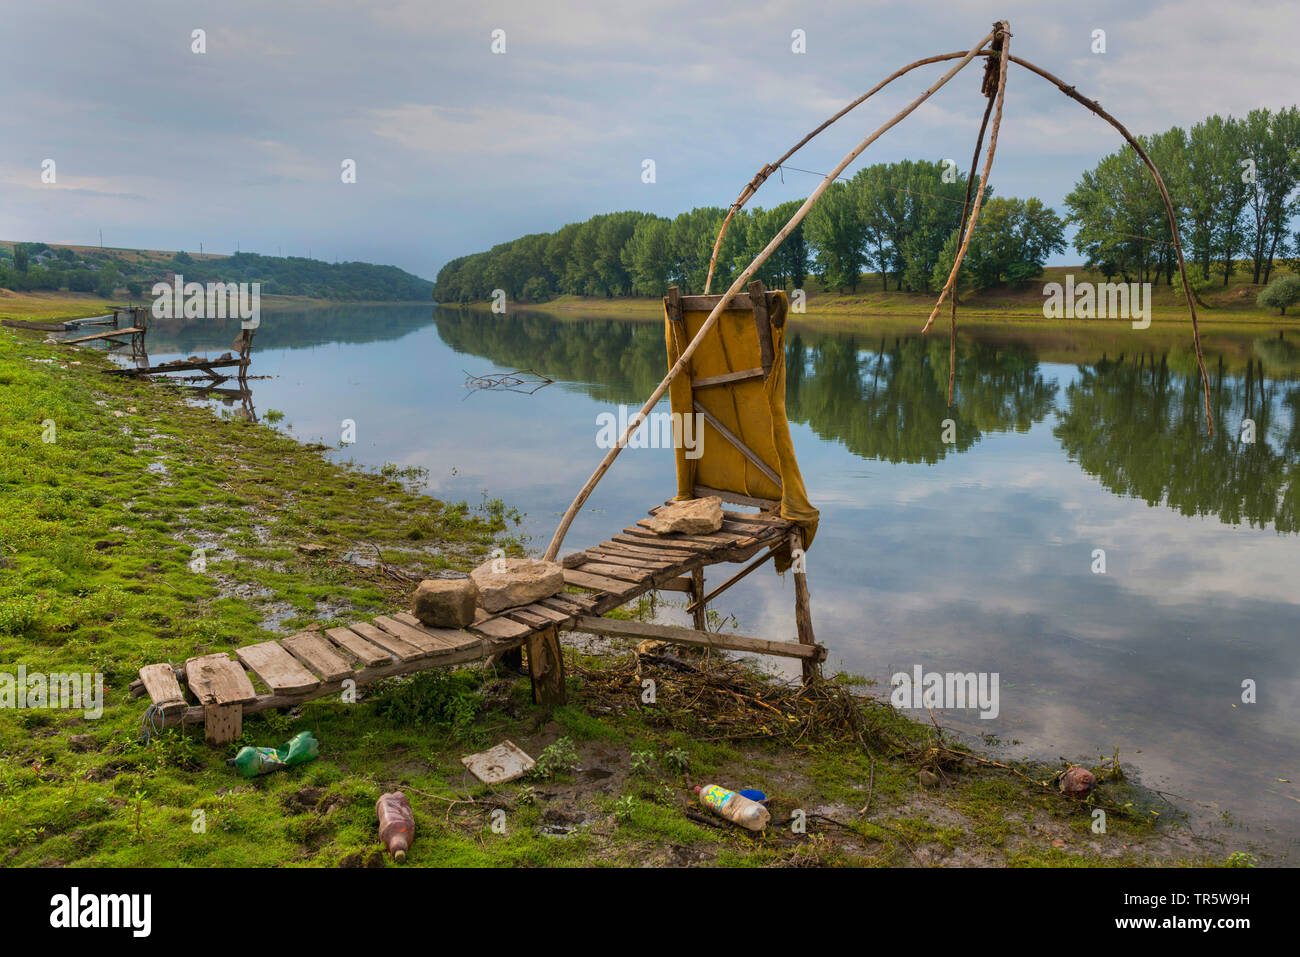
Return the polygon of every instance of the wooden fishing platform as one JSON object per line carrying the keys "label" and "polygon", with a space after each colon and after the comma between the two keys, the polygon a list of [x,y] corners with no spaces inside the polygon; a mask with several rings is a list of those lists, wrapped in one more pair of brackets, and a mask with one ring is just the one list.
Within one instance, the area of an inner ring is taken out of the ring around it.
{"label": "wooden fishing platform", "polygon": [[[799,533],[797,526],[770,513],[725,512],[721,529],[708,535],[657,534],[642,519],[597,545],[566,556],[561,561],[568,590],[549,598],[493,614],[480,610],[474,625],[461,630],[425,627],[407,611],[339,627],[304,631],[285,639],[265,641],[238,649],[190,658],[180,669],[166,662],[144,666],[130,689],[132,696],[148,695],[152,706],[150,720],[155,727],[203,723],[208,743],[225,744],[240,736],[244,714],[275,708],[286,708],[392,677],[490,659],[521,657],[525,647],[536,702],[550,706],[565,700],[564,668],[558,632],[576,631],[635,640],[652,639],[724,650],[785,656],[813,664],[824,660],[827,650],[820,645],[709,632],[703,628],[706,601],[747,574]],[[693,599],[696,629],[604,618],[604,614],[656,589],[685,592]],[[708,595],[703,592],[705,566],[747,561],[762,552],[763,556]]]}
{"label": "wooden fishing platform", "polygon": [[[112,329],[73,338],[62,340],[62,344],[71,345],[99,341],[104,341],[119,347],[130,347],[133,360],[148,362],[145,347],[145,339],[148,328],[148,310],[143,307],[131,307],[126,309],[114,309],[111,316],[92,317],[82,320],[73,320],[66,324],[65,329],[76,330],[85,325],[95,325],[112,324]],[[125,327],[121,327],[122,313],[127,315]]]}

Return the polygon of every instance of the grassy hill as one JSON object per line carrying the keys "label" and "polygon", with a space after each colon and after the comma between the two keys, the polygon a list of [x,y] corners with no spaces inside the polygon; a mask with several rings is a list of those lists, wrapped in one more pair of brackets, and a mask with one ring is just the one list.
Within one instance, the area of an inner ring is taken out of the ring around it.
{"label": "grassy hill", "polygon": [[227,255],[12,242],[0,242],[0,315],[39,318],[84,314],[112,303],[148,301],[154,282],[171,282],[178,273],[188,282],[259,282],[263,296],[286,296],[338,301],[429,301],[434,284],[396,267],[357,262],[329,263],[303,257],[272,257],[249,252]]}

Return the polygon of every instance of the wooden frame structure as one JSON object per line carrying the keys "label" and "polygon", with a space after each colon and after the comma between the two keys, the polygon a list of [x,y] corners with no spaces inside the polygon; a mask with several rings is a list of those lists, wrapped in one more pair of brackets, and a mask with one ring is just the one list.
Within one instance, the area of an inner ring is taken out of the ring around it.
{"label": "wooden frame structure", "polygon": [[[230,348],[236,354],[212,359],[194,357],[184,360],[174,360],[151,366],[144,348],[143,330],[140,336],[140,351],[138,356],[133,347],[133,356],[139,364],[135,367],[121,367],[104,370],[107,374],[121,376],[136,377],[171,374],[192,371],[203,372],[215,385],[232,377],[214,370],[236,368],[235,377],[241,382],[246,380],[251,358],[251,348],[255,329],[242,329]],[[108,338],[106,334],[99,337],[86,338]],[[68,341],[86,341],[80,339]]]}
{"label": "wooden frame structure", "polygon": [[[63,344],[76,344],[94,341],[105,341],[114,346],[125,347],[130,346],[132,360],[148,362],[145,342],[148,326],[148,310],[143,307],[131,307],[127,309],[113,309],[111,323],[114,329],[63,340]],[[90,320],[66,324],[73,326],[107,324],[107,317],[96,317]],[[130,314],[129,325],[125,328],[120,328],[120,315],[123,311]]]}

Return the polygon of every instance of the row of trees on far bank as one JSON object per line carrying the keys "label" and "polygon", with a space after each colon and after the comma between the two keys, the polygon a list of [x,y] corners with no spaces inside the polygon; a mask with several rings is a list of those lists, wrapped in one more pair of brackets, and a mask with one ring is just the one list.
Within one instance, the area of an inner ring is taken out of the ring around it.
{"label": "row of trees on far bank", "polygon": [[[1300,110],[1292,107],[1273,112],[1260,108],[1239,119],[1211,116],[1188,131],[1178,128],[1140,139],[1161,171],[1174,205],[1194,285],[1228,281],[1244,260],[1255,284],[1268,284],[1276,263],[1300,258],[1300,233],[1292,232],[1300,207]],[[798,287],[814,273],[826,288],[856,292],[872,274],[881,289],[934,292],[943,286],[955,255],[967,179],[949,163],[909,160],[866,167],[848,180],[835,183],[757,275],[769,286]],[[559,295],[601,296],[660,295],[672,284],[689,293],[702,292],[715,236],[727,210],[704,206],[671,218],[631,211],[599,215],[551,233],[532,234],[447,263],[438,275],[433,297],[444,302],[486,301],[499,288],[513,301],[541,302]],[[1090,268],[1130,281],[1176,281],[1176,258],[1160,192],[1135,152],[1125,145],[1085,172],[1066,198],[1064,219],[1038,199],[995,196],[991,186],[963,265],[960,289],[1023,283],[1038,277],[1051,254],[1064,252],[1066,227],[1078,227],[1072,243]],[[775,207],[744,209],[734,218],[719,254],[712,290],[722,291],[787,221],[802,201],[796,200]]]}
{"label": "row of trees on far bank", "polygon": [[[1193,282],[1226,284],[1245,259],[1254,284],[1268,283],[1275,264],[1300,255],[1300,233],[1293,232],[1295,216],[1300,215],[1300,111],[1294,106],[1274,112],[1264,109],[1251,110],[1243,119],[1213,115],[1188,130],[1176,127],[1140,140],[1161,173],[1173,202]],[[1122,147],[1083,175],[1065,201],[1070,221],[1078,225],[1073,247],[1104,274],[1145,281],[1162,278],[1171,285],[1175,280],[1176,258],[1162,197],[1148,172],[1132,148]]]}
{"label": "row of trees on far bank", "polygon": [[[965,177],[940,163],[910,160],[865,168],[847,182],[836,182],[756,275],[770,287],[801,287],[812,272],[827,286],[856,292],[866,269],[880,274],[881,287],[930,292],[942,286],[950,269],[966,186]],[[439,273],[433,296],[444,303],[484,300],[501,288],[511,300],[537,302],[566,294],[586,296],[661,295],[668,286],[677,285],[687,293],[703,292],[714,241],[727,210],[704,206],[671,218],[631,211],[600,215],[552,233],[532,234],[450,262]],[[981,287],[1039,276],[1048,254],[1064,249],[1063,221],[1036,199],[989,199],[962,277],[968,286]],[[725,289],[792,216],[803,201],[795,200],[774,207],[746,209],[735,215],[719,252],[713,290]]]}

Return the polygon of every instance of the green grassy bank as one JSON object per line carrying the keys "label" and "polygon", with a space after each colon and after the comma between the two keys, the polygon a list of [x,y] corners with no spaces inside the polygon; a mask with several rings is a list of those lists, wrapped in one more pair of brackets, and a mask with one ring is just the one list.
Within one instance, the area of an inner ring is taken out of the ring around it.
{"label": "green grassy bank", "polygon": [[[789,316],[791,324],[825,328],[856,328],[869,323],[874,327],[896,320],[900,327],[919,329],[929,315],[938,296],[931,294],[883,289],[878,274],[865,276],[855,292],[824,289],[816,278],[809,276],[805,284],[806,312]],[[1055,282],[1064,284],[1066,275],[1073,274],[1075,282],[1105,283],[1105,276],[1078,266],[1046,268],[1040,280],[1017,287],[1004,286],[963,294],[959,303],[959,322],[1054,326],[1131,327],[1129,319],[1051,319],[1043,317],[1043,284]],[[1250,283],[1240,272],[1225,286],[1212,282],[1202,293],[1197,317],[1202,326],[1287,323],[1297,321],[1291,316],[1280,316],[1256,305],[1256,299],[1263,286]],[[662,319],[662,299],[655,297],[608,298],[566,295],[541,303],[509,303],[510,311],[542,311],[599,318]],[[1152,325],[1187,324],[1188,312],[1181,288],[1158,282],[1150,287]],[[945,305],[940,316],[945,329],[949,308]],[[470,304],[475,308],[488,309],[489,302]],[[726,287],[715,287],[714,292],[724,292]]]}

